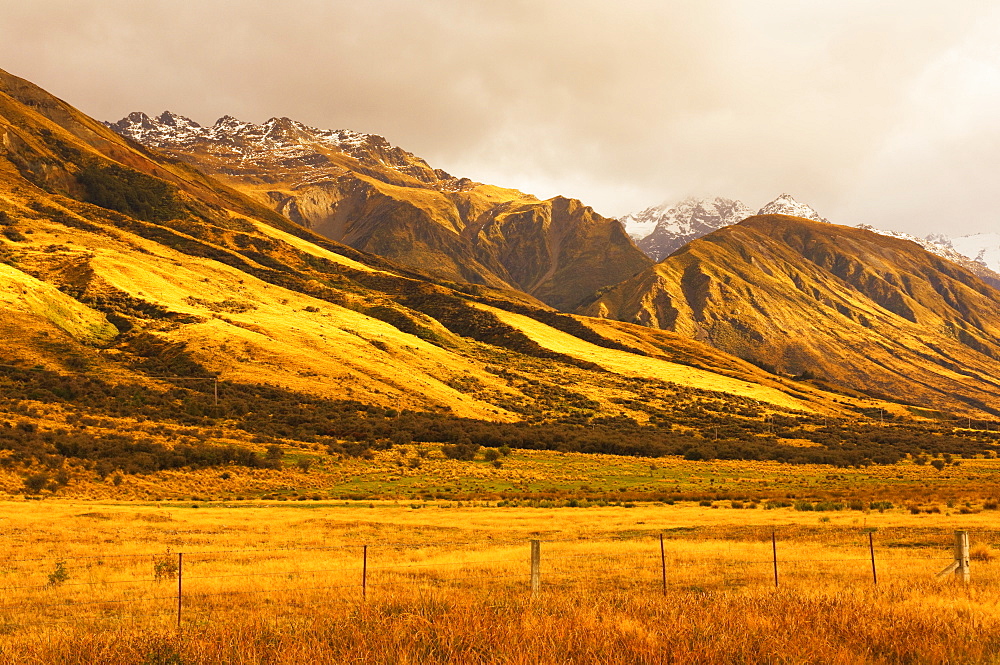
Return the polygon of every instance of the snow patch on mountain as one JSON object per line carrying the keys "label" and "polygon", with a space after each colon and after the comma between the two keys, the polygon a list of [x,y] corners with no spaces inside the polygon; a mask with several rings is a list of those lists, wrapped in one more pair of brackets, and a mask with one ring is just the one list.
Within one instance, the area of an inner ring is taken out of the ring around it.
{"label": "snow patch on mountain", "polygon": [[[946,259],[965,268],[985,281],[1000,288],[1000,234],[982,234],[953,239],[941,234],[931,234],[923,238],[902,232],[881,229],[865,224],[858,224],[857,228],[868,230],[881,235],[912,241],[931,253]],[[994,263],[988,262],[991,257]]]}
{"label": "snow patch on mountain", "polygon": [[976,261],[995,271],[1000,273],[1000,233],[980,233],[950,239],[951,245],[958,251]]}

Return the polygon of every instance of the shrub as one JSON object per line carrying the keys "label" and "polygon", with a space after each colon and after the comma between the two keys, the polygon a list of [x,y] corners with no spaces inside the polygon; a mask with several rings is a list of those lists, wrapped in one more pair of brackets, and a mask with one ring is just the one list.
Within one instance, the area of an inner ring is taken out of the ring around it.
{"label": "shrub", "polygon": [[24,488],[30,492],[36,494],[47,487],[49,483],[49,478],[47,474],[42,472],[29,475],[29,476],[24,479]]}
{"label": "shrub", "polygon": [[65,567],[65,562],[61,560],[58,560],[53,571],[48,574],[48,587],[57,586],[62,584],[69,579],[69,574]]}
{"label": "shrub", "polygon": [[154,578],[157,582],[167,580],[171,580],[176,578],[179,568],[177,560],[168,556],[155,559],[153,566],[154,570]]}
{"label": "shrub", "polygon": [[465,443],[449,444],[442,445],[442,452],[447,458],[465,461],[472,461],[481,447],[477,444],[466,442]]}
{"label": "shrub", "polygon": [[812,502],[806,501],[796,501],[793,508],[797,511],[813,511],[815,508]]}
{"label": "shrub", "polygon": [[177,200],[173,187],[164,181],[118,165],[103,166],[92,164],[82,169],[75,176],[84,189],[86,201],[105,208],[117,211],[138,219],[153,222],[170,220],[178,217],[184,212]]}

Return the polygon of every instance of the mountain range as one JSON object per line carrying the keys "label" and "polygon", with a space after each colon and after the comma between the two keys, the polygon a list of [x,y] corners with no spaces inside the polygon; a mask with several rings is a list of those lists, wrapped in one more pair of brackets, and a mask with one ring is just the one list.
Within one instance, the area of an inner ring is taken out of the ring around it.
{"label": "mountain range", "polygon": [[[759,422],[761,410],[849,417],[876,405],[903,413],[892,403],[842,395],[775,375],[698,341],[633,324],[562,314],[519,289],[449,280],[334,241],[281,215],[268,205],[173,157],[126,138],[30,83],[0,70],[0,362],[0,380],[63,405],[38,424],[45,432],[65,428],[67,413],[91,408],[71,397],[89,383],[58,386],[78,376],[112,394],[173,394],[199,412],[198,385],[170,381],[218,377],[226,390],[252,390],[259,400],[345,400],[350,409],[393,409],[496,422],[625,418],[646,424],[654,413],[688,432],[702,416],[682,416],[693,402],[734,414],[738,421]],[[544,244],[549,231],[527,224],[522,246]],[[158,437],[134,419],[117,423],[116,431],[132,429],[155,441]],[[621,229],[617,223],[590,218],[598,228]],[[572,203],[557,200],[535,210],[555,210]],[[536,272],[548,269],[548,256],[537,257]],[[638,253],[622,232],[626,248]],[[409,216],[415,226],[427,219]],[[585,266],[592,252],[582,251]]]}
{"label": "mountain range", "polygon": [[[921,427],[956,414],[979,417],[1000,413],[998,292],[973,273],[906,240],[795,216],[763,213],[706,233],[655,264],[635,246],[620,225],[570,198],[549,199],[451,177],[377,136],[315,129],[281,117],[258,126],[225,117],[208,129],[180,116],[132,114],[111,128],[23,79],[0,71],[0,409],[50,447],[69,429],[167,444],[163,412],[170,410],[170,426],[210,427],[216,437],[248,443],[247,421],[266,419],[266,441],[294,441],[296,445],[382,445],[393,436],[462,442],[473,432],[489,441],[596,452],[685,451],[704,444],[710,427],[735,456],[806,460],[835,453],[791,447],[764,432],[762,419],[779,416],[788,437],[815,437],[829,418],[838,425],[822,436],[847,437],[874,414],[885,414],[900,427]],[[686,232],[701,233],[714,215],[744,213],[721,198],[710,205],[692,204]],[[226,411],[212,409],[210,385],[220,383]],[[860,463],[863,455],[836,450],[838,463]]]}
{"label": "mountain range", "polygon": [[[618,218],[639,248],[655,261],[661,260],[691,241],[723,227],[740,222],[753,214],[747,206],[739,201],[719,197],[709,198],[690,197],[675,204],[666,203]],[[995,286],[1000,287],[1000,234],[978,234],[955,238],[940,234],[931,234],[924,238],[901,232],[880,229],[866,224],[858,224],[856,228],[861,228],[885,235],[915,242],[926,250],[963,266]],[[786,192],[765,205],[755,213],[759,215],[776,214],[793,216],[830,223],[810,206],[796,200]]]}
{"label": "mountain range", "polygon": [[571,310],[594,291],[630,277],[652,264],[613,220],[604,218],[577,200],[558,197],[543,201],[519,191],[481,184],[431,168],[425,161],[387,142],[383,137],[344,130],[319,130],[287,118],[273,118],[258,126],[227,116],[206,128],[186,118],[166,111],[155,119],[137,111],[109,126],[121,135],[180,160],[216,178],[292,220],[328,238],[447,280],[520,290],[558,309]]}

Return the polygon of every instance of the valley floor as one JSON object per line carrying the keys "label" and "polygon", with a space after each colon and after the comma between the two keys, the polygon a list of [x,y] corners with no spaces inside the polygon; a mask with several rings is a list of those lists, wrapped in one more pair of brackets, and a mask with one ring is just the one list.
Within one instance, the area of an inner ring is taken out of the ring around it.
{"label": "valley floor", "polygon": [[[806,511],[788,507],[749,510],[682,502],[572,508],[497,507],[494,502],[417,501],[187,502],[49,500],[0,502],[0,590],[0,661],[24,663],[395,663],[460,662],[465,663],[1000,662],[1000,513],[978,508],[915,514],[906,508]],[[972,543],[971,582],[935,575],[951,561],[955,529],[968,530]],[[539,540],[538,590],[532,594],[531,543]]]}
{"label": "valley floor", "polygon": [[[940,470],[926,462],[904,461],[896,464],[849,468],[818,465],[736,460],[690,461],[677,457],[654,458],[514,449],[494,462],[485,461],[482,454],[473,462],[445,458],[438,444],[406,445],[372,453],[372,459],[330,455],[308,444],[286,449],[280,469],[256,469],[237,466],[162,471],[148,474],[113,473],[101,478],[92,471],[73,469],[67,484],[57,487],[51,483],[33,497],[45,500],[114,500],[163,502],[332,501],[464,502],[486,502],[514,506],[595,506],[633,502],[677,503],[710,501],[719,508],[731,509],[733,499],[746,508],[763,508],[770,502],[834,502],[845,509],[887,500],[897,506],[941,513],[997,509],[1000,498],[1000,458],[942,458],[951,461]],[[0,497],[17,498],[29,493],[22,470],[0,468]]]}

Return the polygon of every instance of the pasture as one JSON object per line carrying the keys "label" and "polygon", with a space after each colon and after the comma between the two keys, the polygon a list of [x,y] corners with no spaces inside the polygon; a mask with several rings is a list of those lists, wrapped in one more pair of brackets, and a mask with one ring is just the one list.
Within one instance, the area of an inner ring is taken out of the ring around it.
{"label": "pasture", "polygon": [[[50,500],[0,503],[0,588],[0,660],[23,663],[153,663],[468,662],[473,663],[994,662],[1000,652],[1000,564],[993,560],[1000,543],[997,512],[979,509],[913,513],[910,509],[805,511],[792,507],[741,509],[684,501],[570,508],[497,507],[496,501],[232,501],[218,502],[80,501]],[[968,585],[934,575],[950,561],[954,529],[968,529],[973,542],[972,580]],[[541,540],[540,587],[535,595],[530,588],[530,540]],[[874,545],[877,585],[872,573],[868,534]],[[774,551],[778,560],[779,584],[774,581]]]}

